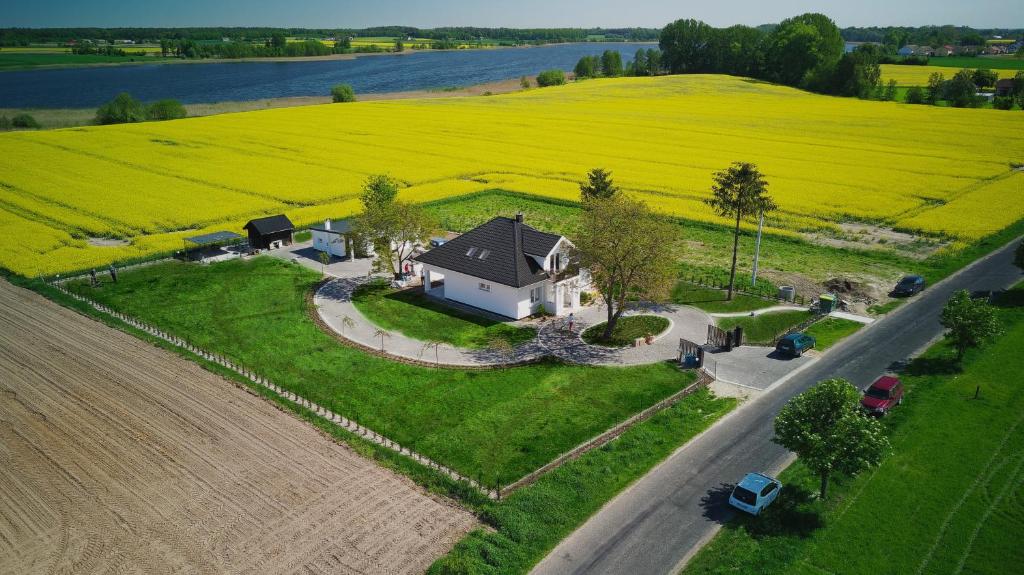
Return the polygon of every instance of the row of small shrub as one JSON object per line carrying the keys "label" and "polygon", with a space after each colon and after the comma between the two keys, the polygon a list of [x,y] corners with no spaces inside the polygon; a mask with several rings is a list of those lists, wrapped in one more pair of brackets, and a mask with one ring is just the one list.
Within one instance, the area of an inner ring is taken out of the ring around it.
{"label": "row of small shrub", "polygon": [[126,92],[118,94],[113,100],[103,105],[97,110],[96,119],[96,124],[115,124],[170,120],[184,118],[187,114],[181,103],[176,100],[170,99],[159,100],[147,106]]}
{"label": "row of small shrub", "polygon": [[15,129],[36,129],[40,128],[39,123],[30,114],[19,114],[10,118],[0,115],[0,131],[3,131]]}

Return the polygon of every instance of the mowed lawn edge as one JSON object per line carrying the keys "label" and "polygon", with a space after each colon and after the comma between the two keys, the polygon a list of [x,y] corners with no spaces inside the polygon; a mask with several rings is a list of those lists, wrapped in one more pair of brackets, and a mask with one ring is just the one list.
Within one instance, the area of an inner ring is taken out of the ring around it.
{"label": "mowed lawn edge", "polygon": [[1015,535],[1024,525],[1024,396],[1020,395],[1019,376],[1024,367],[1024,286],[1018,285],[1005,300],[1009,306],[998,311],[1007,331],[1001,340],[967,355],[962,373],[950,361],[953,352],[946,343],[936,344],[913,363],[902,377],[907,388],[906,401],[883,420],[894,449],[879,467],[854,478],[837,478],[825,503],[814,498],[818,479],[797,460],[779,476],[786,486],[779,501],[761,518],[738,516],[695,556],[683,573],[839,572],[852,574],[899,573],[1004,573],[1024,561],[1024,552]]}
{"label": "mowed lawn edge", "polygon": [[72,282],[68,287],[100,302],[176,334],[201,347],[227,356],[281,385],[489,486],[507,485],[635,413],[686,387],[695,377],[667,363],[625,368],[572,366],[551,361],[512,369],[480,371],[416,367],[384,359],[341,345],[317,327],[308,316],[305,294],[320,280],[319,275],[300,266],[265,257],[201,266],[171,261],[121,273],[119,283],[91,289],[85,281]]}

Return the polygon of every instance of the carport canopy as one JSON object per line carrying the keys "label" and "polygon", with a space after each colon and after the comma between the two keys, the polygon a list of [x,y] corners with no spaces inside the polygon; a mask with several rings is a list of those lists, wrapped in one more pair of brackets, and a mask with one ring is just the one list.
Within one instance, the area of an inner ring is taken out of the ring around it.
{"label": "carport canopy", "polygon": [[226,245],[239,242],[244,239],[240,234],[228,231],[220,231],[212,233],[183,238],[185,242],[195,247],[202,247],[222,245]]}

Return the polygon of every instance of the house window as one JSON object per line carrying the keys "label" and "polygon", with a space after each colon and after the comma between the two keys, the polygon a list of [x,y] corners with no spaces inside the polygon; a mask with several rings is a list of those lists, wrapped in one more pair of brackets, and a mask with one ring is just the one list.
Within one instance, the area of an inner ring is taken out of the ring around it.
{"label": "house window", "polygon": [[478,285],[478,289],[482,291],[489,292],[490,290],[490,285],[485,283],[479,283]]}
{"label": "house window", "polygon": [[543,286],[531,289],[530,294],[530,298],[531,304],[541,301],[543,294]]}

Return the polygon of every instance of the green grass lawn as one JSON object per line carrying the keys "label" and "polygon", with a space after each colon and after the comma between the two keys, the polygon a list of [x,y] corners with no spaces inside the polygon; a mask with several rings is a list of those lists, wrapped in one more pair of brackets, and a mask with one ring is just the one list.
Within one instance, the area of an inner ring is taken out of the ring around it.
{"label": "green grass lawn", "polygon": [[399,290],[393,289],[385,282],[373,282],[357,289],[353,295],[353,303],[370,321],[385,329],[399,332],[409,337],[425,341],[443,341],[457,347],[480,349],[489,347],[495,339],[503,340],[514,346],[530,341],[537,336],[534,328],[516,326],[458,310],[429,299],[419,289]]}
{"label": "green grass lawn", "polygon": [[893,311],[904,303],[905,299],[893,299],[884,304],[879,304],[873,305],[868,308],[868,312],[877,315],[884,315]]}
{"label": "green grass lawn", "polygon": [[668,329],[670,324],[668,319],[654,315],[635,315],[621,317],[617,321],[609,339],[605,340],[601,339],[607,322],[596,324],[586,329],[581,335],[582,339],[587,343],[611,347],[620,347],[631,346],[636,339],[650,334],[656,336]]}
{"label": "green grass lawn", "polygon": [[843,339],[854,333],[865,325],[855,321],[839,318],[831,317],[827,317],[818,321],[805,330],[806,333],[814,337],[816,341],[815,349],[823,351]]}
{"label": "green grass lawn", "polygon": [[703,389],[630,429],[617,439],[570,462],[544,476],[536,483],[515,492],[505,500],[481,506],[480,515],[494,530],[476,530],[457,543],[450,553],[436,562],[427,573],[435,575],[456,573],[489,574],[524,574],[556,545],[615,495],[672,453],[681,445],[705,429],[736,405],[733,398],[717,398]]}
{"label": "green grass lawn", "polygon": [[[838,276],[879,278],[887,284],[895,278],[912,273],[921,274],[932,284],[1024,233],[1024,218],[1017,223],[974,243],[955,249],[942,250],[922,260],[892,248],[874,249],[855,249],[841,248],[797,238],[766,233],[763,238],[760,265],[763,273],[757,281],[762,285],[762,277],[783,274],[799,274],[814,281],[824,281]],[[578,204],[499,190],[442,200],[425,206],[446,230],[464,232],[498,215],[514,216],[518,210],[524,212],[526,223],[543,230],[563,234],[572,238],[580,209]],[[727,273],[732,253],[732,232],[724,227],[677,218],[680,242],[677,248],[677,256],[683,271],[700,275],[706,273],[720,277]],[[740,243],[737,284],[749,284],[754,247],[754,236],[748,231],[744,231]],[[804,298],[815,297],[817,293],[803,293]]]}
{"label": "green grass lawn", "polygon": [[715,321],[721,329],[730,330],[737,326],[742,326],[744,343],[765,345],[772,344],[776,338],[813,317],[810,311],[797,310],[791,311],[772,312],[753,316],[719,318]]}
{"label": "green grass lawn", "polygon": [[1018,305],[998,312],[1007,329],[1004,337],[985,348],[968,353],[962,372],[951,364],[952,351],[943,343],[933,347],[902,376],[908,391],[903,405],[883,420],[894,449],[877,469],[833,482],[829,499],[823,502],[813,497],[818,480],[797,461],[779,477],[786,485],[778,502],[761,518],[740,517],[730,523],[694,559],[684,573],[842,573],[846,574],[957,573],[999,574],[1013,572],[1024,562],[1024,549],[1018,538],[1024,523],[1024,402],[1020,374],[1024,369],[1024,289],[1018,286],[1015,297],[1005,298],[1006,305]]}
{"label": "green grass lawn", "polygon": [[705,287],[682,281],[674,286],[670,298],[673,303],[694,306],[710,313],[724,313],[750,311],[770,307],[779,303],[752,296],[739,293],[735,293],[731,301],[726,299],[727,294],[725,290]]}
{"label": "green grass lawn", "polygon": [[312,237],[312,232],[308,230],[296,232],[293,235],[293,242],[298,243],[309,241]]}
{"label": "green grass lawn", "polygon": [[266,257],[204,265],[170,262],[122,272],[119,283],[92,290],[82,281],[68,287],[248,366],[280,385],[367,426],[465,474],[486,482],[507,484],[637,412],[688,385],[695,377],[667,363],[625,368],[569,366],[554,362],[505,370],[470,371],[416,367],[383,359],[340,344],[317,327],[308,316],[306,294],[320,279],[320,274],[297,265]]}
{"label": "green grass lawn", "polygon": [[79,55],[67,53],[60,54],[54,53],[49,54],[4,52],[0,49],[0,70],[32,68],[42,66],[71,66],[89,64],[123,63],[140,62],[155,63],[173,59],[156,56],[117,56],[95,55]]}
{"label": "green grass lawn", "polygon": [[1024,59],[1012,57],[973,57],[952,56],[948,57],[936,57],[928,59],[928,66],[939,67],[949,67],[979,69],[1003,69],[1024,70]]}

